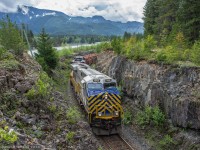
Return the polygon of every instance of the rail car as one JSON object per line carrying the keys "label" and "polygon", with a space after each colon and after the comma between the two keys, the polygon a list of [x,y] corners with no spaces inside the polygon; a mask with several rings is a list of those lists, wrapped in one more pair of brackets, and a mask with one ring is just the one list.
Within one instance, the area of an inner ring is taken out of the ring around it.
{"label": "rail car", "polygon": [[117,134],[121,124],[121,120],[123,115],[123,110],[121,104],[121,100],[120,93],[117,88],[117,84],[115,80],[104,74],[93,69],[89,66],[87,64],[79,63],[72,63],[71,66],[70,82],[72,87],[73,87],[75,94],[80,104],[85,110],[87,114],[89,123],[92,128],[93,132],[97,135],[108,135],[113,134]]}

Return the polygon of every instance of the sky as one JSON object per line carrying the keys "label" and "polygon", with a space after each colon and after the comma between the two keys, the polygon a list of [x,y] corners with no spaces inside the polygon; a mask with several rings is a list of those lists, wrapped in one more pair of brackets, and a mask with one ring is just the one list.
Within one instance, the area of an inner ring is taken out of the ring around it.
{"label": "sky", "polygon": [[76,16],[91,17],[95,15],[103,16],[104,18],[108,20],[125,22],[130,21],[138,21],[143,22],[142,18],[143,16],[143,8],[147,0],[81,0],[30,0],[0,0],[0,11],[3,12],[14,12],[17,10],[17,6],[20,5],[24,5],[31,6],[42,9],[47,9],[59,11],[63,12],[68,15],[72,16]]}

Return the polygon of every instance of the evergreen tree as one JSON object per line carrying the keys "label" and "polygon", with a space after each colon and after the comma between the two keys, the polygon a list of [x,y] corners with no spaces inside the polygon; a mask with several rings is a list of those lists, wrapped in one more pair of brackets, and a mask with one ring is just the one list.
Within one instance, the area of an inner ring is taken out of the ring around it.
{"label": "evergreen tree", "polygon": [[158,5],[157,0],[147,0],[146,4],[144,8],[144,19],[143,17],[144,23],[144,34],[145,36],[150,35],[154,35],[155,33],[156,18],[157,18],[159,13],[158,10]]}
{"label": "evergreen tree", "polygon": [[[159,15],[156,20],[157,36],[156,34],[157,39],[159,39],[162,44],[168,43],[170,41],[168,40],[173,40],[173,36],[172,39],[169,39],[169,37],[173,29],[173,28],[177,22],[176,21],[177,12],[179,5],[179,0],[173,1],[175,0],[166,0],[164,1],[158,1],[159,3]],[[178,32],[177,30],[176,33]]]}
{"label": "evergreen tree", "polygon": [[116,37],[111,41],[111,45],[116,53],[119,54],[121,53],[123,48],[122,39],[120,37]]}
{"label": "evergreen tree", "polygon": [[25,47],[25,45],[21,36],[20,35],[20,31],[17,27],[16,24],[12,23],[9,17],[7,15],[7,17],[1,20],[0,23],[0,37],[1,43],[4,48],[8,50],[14,50],[13,52],[17,55],[22,55]]}
{"label": "evergreen tree", "polygon": [[123,36],[123,38],[125,41],[131,38],[131,33],[125,32]]}
{"label": "evergreen tree", "polygon": [[51,69],[55,69],[58,63],[58,57],[56,51],[52,46],[52,43],[51,43],[49,35],[46,33],[44,29],[41,30],[43,31],[39,34],[39,38],[37,42],[37,46],[38,54],[36,54],[36,59],[41,65],[45,71],[49,73]]}
{"label": "evergreen tree", "polygon": [[181,0],[178,13],[178,20],[180,24],[184,34],[184,37],[188,40],[190,44],[192,44],[197,40],[200,38],[200,1],[198,0]]}

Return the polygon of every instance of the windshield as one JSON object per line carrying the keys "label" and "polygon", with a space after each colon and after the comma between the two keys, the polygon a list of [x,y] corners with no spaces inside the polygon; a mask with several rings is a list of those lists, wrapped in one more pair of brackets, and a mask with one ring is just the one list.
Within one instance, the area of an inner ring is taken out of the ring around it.
{"label": "windshield", "polygon": [[113,88],[114,87],[115,88],[116,87],[116,83],[112,82],[113,83],[104,83],[104,89]]}
{"label": "windshield", "polygon": [[89,83],[88,85],[88,89],[91,90],[102,90],[103,89],[103,85],[100,83]]}

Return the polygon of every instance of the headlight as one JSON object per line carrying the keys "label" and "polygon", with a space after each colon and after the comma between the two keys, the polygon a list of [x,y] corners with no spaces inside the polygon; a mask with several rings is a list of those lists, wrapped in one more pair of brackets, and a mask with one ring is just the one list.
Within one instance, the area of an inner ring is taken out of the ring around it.
{"label": "headlight", "polygon": [[119,112],[117,111],[115,111],[115,115],[118,116],[119,114]]}
{"label": "headlight", "polygon": [[100,112],[98,112],[98,116],[102,116],[102,113]]}
{"label": "headlight", "polygon": [[107,100],[108,99],[108,95],[105,95],[105,99]]}

